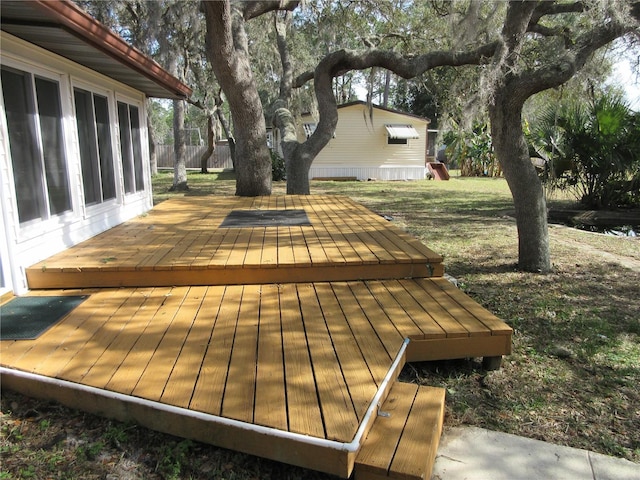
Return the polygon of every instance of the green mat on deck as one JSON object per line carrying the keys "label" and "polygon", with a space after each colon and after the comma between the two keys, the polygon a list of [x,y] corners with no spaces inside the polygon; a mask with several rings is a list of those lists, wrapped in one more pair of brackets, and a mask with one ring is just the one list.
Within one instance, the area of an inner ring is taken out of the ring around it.
{"label": "green mat on deck", "polygon": [[82,296],[34,296],[16,297],[0,307],[0,340],[30,340],[36,338],[61,319],[86,299],[88,295]]}

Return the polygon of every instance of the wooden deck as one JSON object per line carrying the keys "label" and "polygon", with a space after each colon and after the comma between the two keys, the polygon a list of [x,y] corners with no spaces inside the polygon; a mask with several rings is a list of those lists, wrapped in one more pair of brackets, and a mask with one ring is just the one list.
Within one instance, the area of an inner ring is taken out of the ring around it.
{"label": "wooden deck", "polygon": [[[30,288],[82,288],[93,287],[183,285],[224,285],[254,283],[279,283],[442,276],[443,272],[442,257],[399,228],[346,197],[274,196],[252,198],[230,197],[187,197],[163,202],[146,215],[121,225],[35,265],[26,271]],[[305,210],[311,226],[289,226],[226,228],[219,227],[229,212],[238,211]]]}
{"label": "wooden deck", "polygon": [[[79,288],[90,284],[88,299],[35,341],[0,341],[2,385],[30,395],[51,398],[80,409],[140,423],[154,429],[348,478],[356,465],[359,478],[381,478],[405,464],[397,445],[414,445],[408,419],[389,423],[391,429],[403,428],[385,467],[381,465],[375,448],[364,449],[372,426],[371,439],[389,436],[375,428],[380,408],[404,392],[395,388],[397,375],[405,362],[474,356],[498,357],[511,352],[511,328],[441,277],[441,258],[390,223],[344,197],[280,197],[251,199],[208,197],[187,197],[162,203],[146,216],[127,223],[31,268],[29,279],[33,288],[61,288],[65,290],[31,290],[30,295],[77,294]],[[304,208],[312,225],[220,229],[219,225],[231,210]],[[440,435],[444,393],[414,393],[405,413],[418,419],[432,411],[433,435]],[[428,446],[435,453],[437,437]]]}

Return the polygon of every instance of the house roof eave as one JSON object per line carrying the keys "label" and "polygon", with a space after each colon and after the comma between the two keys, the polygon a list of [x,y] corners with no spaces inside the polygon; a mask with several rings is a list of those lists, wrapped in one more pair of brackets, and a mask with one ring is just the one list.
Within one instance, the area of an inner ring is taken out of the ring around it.
{"label": "house roof eave", "polygon": [[181,99],[191,97],[192,89],[164,69],[156,62],[121,38],[69,0],[50,1],[44,0],[23,0],[19,1],[3,0],[1,10],[1,29],[11,34],[121,82],[143,92],[150,97]]}
{"label": "house roof eave", "polygon": [[[428,118],[424,117],[414,114],[373,104],[370,105],[375,109],[376,109],[396,114],[416,119],[430,124],[431,120]],[[337,106],[338,110],[358,105],[367,106],[367,102],[361,100],[357,100],[344,103]],[[302,117],[308,116],[312,116],[311,112],[302,112]]]}
{"label": "house roof eave", "polygon": [[[432,121],[428,118],[424,117],[411,113],[406,112],[399,110],[386,107],[375,104],[371,104],[372,107],[376,109],[417,119],[430,123]],[[357,100],[338,105],[338,109],[350,107],[356,105],[361,105],[366,106],[367,102],[361,100]]]}

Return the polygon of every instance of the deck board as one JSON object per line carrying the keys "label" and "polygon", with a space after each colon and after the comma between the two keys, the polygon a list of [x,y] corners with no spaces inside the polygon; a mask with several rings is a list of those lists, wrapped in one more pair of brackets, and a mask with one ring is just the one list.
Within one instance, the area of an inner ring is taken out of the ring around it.
{"label": "deck board", "polygon": [[287,393],[287,406],[289,430],[293,432],[325,438],[325,431],[317,393],[314,385],[312,365],[308,350],[304,326],[299,314],[299,302],[295,285],[287,284],[280,287],[280,300],[285,370],[285,377]]}
{"label": "deck board", "polygon": [[172,293],[173,297],[180,298],[180,304],[178,310],[164,332],[160,331],[155,333],[160,337],[158,344],[145,370],[135,386],[132,393],[135,396],[149,399],[153,401],[160,401],[166,384],[180,354],[193,320],[203,301],[207,287],[195,286],[197,287],[176,287]]}
{"label": "deck board", "polygon": [[349,389],[350,395],[358,420],[362,420],[362,415],[371,399],[375,394],[379,379],[374,377],[367,364],[358,345],[358,341],[346,320],[345,314],[330,284],[326,283],[315,284],[315,289],[321,304],[328,331],[332,338],[339,338],[340,342],[334,342],[335,351]]}
{"label": "deck board", "polygon": [[281,332],[280,305],[277,285],[262,285],[263,295],[261,299],[261,310],[259,332],[256,384],[255,404],[261,407],[254,409],[254,423],[267,426],[271,426],[280,430],[287,430],[287,419],[286,396],[282,336]]}
{"label": "deck board", "polygon": [[[228,367],[232,352],[235,332],[239,314],[239,305],[242,300],[243,286],[230,286],[225,288],[224,300],[219,307],[218,318],[214,327],[210,342],[215,348],[208,349],[202,363],[191,401],[190,408],[199,411],[206,412],[216,415],[221,413],[224,393],[228,376]],[[189,346],[186,342],[185,346]]]}
{"label": "deck board", "polygon": [[[421,306],[425,311],[446,333],[448,337],[464,337],[468,336],[468,330],[461,325],[454,316],[449,313],[448,309],[438,302],[431,294],[431,289],[425,290],[419,282],[410,282],[403,279],[399,282],[406,290]],[[459,308],[457,304],[452,304],[450,308],[455,309]]]}
{"label": "deck board", "polygon": [[333,288],[334,292],[343,310],[346,319],[354,335],[358,340],[358,346],[376,383],[380,384],[389,369],[385,366],[390,364],[392,358],[389,354],[366,315],[359,306],[358,300],[347,283],[334,283]]}
{"label": "deck board", "polygon": [[107,301],[107,309],[102,306],[97,315],[92,316],[76,331],[79,335],[74,335],[66,341],[44,362],[39,366],[37,373],[47,376],[58,377],[63,377],[71,381],[81,382],[88,371],[94,366],[110,342],[130,318],[131,313],[136,310],[144,299],[136,290],[114,292],[113,303]]}
{"label": "deck board", "polygon": [[215,322],[215,313],[220,307],[224,287],[208,287],[203,300],[191,326],[180,354],[168,380],[161,398],[162,402],[184,408],[188,408],[201,368],[202,362],[210,343]]}
{"label": "deck board", "polygon": [[140,380],[147,369],[163,338],[164,333],[168,330],[173,320],[181,307],[187,289],[183,287],[178,289],[167,289],[160,292],[158,299],[160,305],[141,333],[138,339],[128,352],[117,370],[106,385],[104,389],[131,394],[138,385]]}
{"label": "deck board", "polygon": [[[106,343],[110,337],[107,333],[102,338],[107,346],[96,362],[83,377],[75,377],[84,384],[104,389],[117,371],[127,372],[127,366],[122,366],[123,361],[133,348],[137,341],[141,338],[169,289],[163,288],[161,289],[149,289],[138,291],[139,297],[130,297],[135,300],[125,309],[119,310],[119,316],[116,325],[121,326],[109,344]],[[129,365],[128,375],[135,376],[138,369],[138,364]],[[114,323],[112,318],[104,327],[113,327]],[[86,353],[92,356],[93,350]],[[87,359],[87,354],[81,358]]]}
{"label": "deck board", "polygon": [[298,297],[300,301],[302,317],[305,321],[307,340],[311,357],[313,361],[312,365],[317,387],[318,396],[326,430],[326,438],[333,440],[339,440],[350,437],[357,430],[359,423],[342,370],[341,366],[336,356],[331,336],[324,321],[322,311],[313,286],[309,284],[302,284],[297,286]]}
{"label": "deck board", "polygon": [[[254,417],[254,405],[258,343],[258,334],[260,307],[260,295],[250,295],[244,291],[240,307],[228,369],[228,373],[222,408],[222,416],[246,422],[252,422]],[[251,289],[260,290],[258,286],[248,285],[243,287],[243,290]],[[210,346],[215,349],[215,343]]]}

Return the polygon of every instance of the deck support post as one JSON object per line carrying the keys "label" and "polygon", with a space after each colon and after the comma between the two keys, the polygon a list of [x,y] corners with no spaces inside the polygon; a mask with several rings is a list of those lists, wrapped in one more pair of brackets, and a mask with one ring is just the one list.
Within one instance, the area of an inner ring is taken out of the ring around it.
{"label": "deck support post", "polygon": [[499,370],[501,368],[503,356],[484,356],[482,363],[483,369],[489,371]]}

